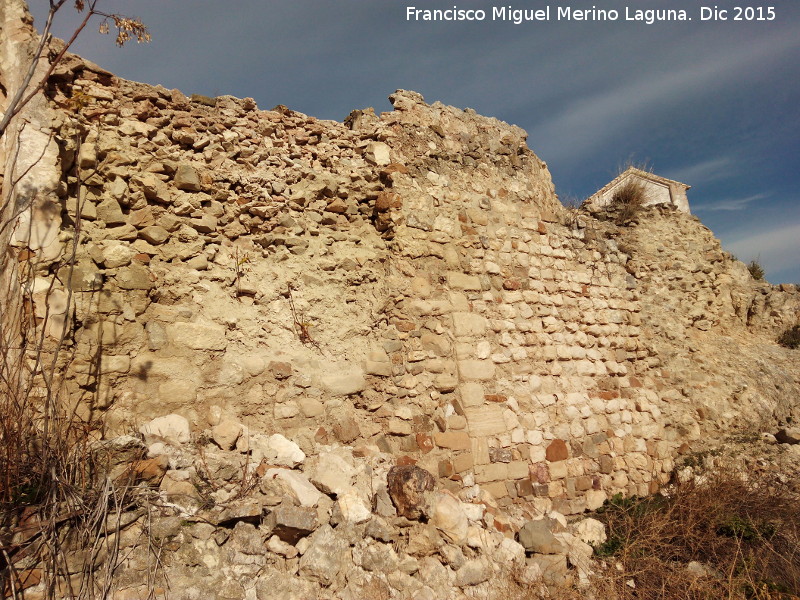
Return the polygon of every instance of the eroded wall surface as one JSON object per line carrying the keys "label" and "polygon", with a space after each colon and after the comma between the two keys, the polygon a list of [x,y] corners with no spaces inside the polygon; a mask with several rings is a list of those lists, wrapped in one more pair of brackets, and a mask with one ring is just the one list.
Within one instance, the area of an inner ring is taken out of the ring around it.
{"label": "eroded wall surface", "polygon": [[[466,501],[488,491],[500,504],[522,504],[574,513],[599,506],[612,493],[647,494],[669,479],[676,456],[702,437],[739,427],[797,418],[798,358],[773,342],[780,331],[798,321],[797,288],[755,282],[694,217],[668,209],[648,208],[627,227],[560,207],[546,165],[527,147],[525,131],[500,121],[424,100],[414,92],[395,92],[392,112],[355,111],[344,123],[318,120],[282,107],[263,112],[251,99],[188,97],[178,91],[125,81],[73,57],[59,67],[48,90],[57,145],[63,257],[77,238],[74,265],[34,251],[19,258],[35,261],[39,274],[58,272],[55,291],[34,297],[40,326],[62,330],[43,321],[52,314],[68,319],[71,344],[65,392],[89,423],[105,423],[105,436],[129,432],[152,418],[175,412],[188,418],[195,436],[229,420],[255,431],[284,434],[310,456],[327,443],[376,449],[428,469]],[[74,292],[74,305],[57,312],[67,288]]]}

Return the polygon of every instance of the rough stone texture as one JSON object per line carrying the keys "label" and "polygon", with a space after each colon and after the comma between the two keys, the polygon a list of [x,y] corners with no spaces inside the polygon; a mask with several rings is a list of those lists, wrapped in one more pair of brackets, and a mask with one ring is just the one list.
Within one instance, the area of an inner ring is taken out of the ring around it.
{"label": "rough stone texture", "polygon": [[310,538],[310,545],[300,560],[300,572],[305,575],[325,585],[331,585],[349,560],[349,550],[347,542],[335,535],[333,530],[329,525],[324,525],[315,531]]}
{"label": "rough stone texture", "polygon": [[533,552],[539,554],[561,554],[564,550],[564,546],[555,536],[552,531],[553,525],[552,521],[548,517],[543,519],[529,521],[520,529],[518,534],[520,544],[529,552]]}
{"label": "rough stone texture", "polygon": [[[151,458],[170,465],[159,486],[166,499],[190,517],[210,504],[227,505],[248,489],[267,510],[288,504],[315,510],[321,528],[296,542],[300,560],[279,536],[269,550],[250,521],[232,539],[260,540],[259,550],[228,540],[229,527],[208,531],[181,549],[180,558],[206,575],[187,575],[187,597],[266,597],[265,580],[292,597],[339,594],[337,575],[344,569],[349,593],[369,583],[350,557],[377,515],[395,516],[389,495],[405,517],[417,519],[434,484],[455,494],[468,521],[464,550],[432,525],[373,532],[400,544],[394,555],[377,545],[360,547],[361,561],[385,575],[386,598],[410,590],[421,597],[449,597],[454,579],[482,591],[474,560],[509,561],[516,549],[500,543],[534,514],[577,513],[597,507],[611,494],[649,494],[668,481],[680,453],[699,449],[733,427],[756,427],[772,432],[800,420],[797,356],[773,343],[779,333],[797,322],[800,299],[796,286],[756,282],[695,217],[663,207],[647,208],[630,224],[619,226],[612,211],[562,209],[545,165],[526,145],[524,130],[400,90],[391,96],[392,112],[356,111],[343,123],[318,120],[288,109],[259,110],[251,99],[195,97],[121,79],[71,55],[55,73],[50,92],[30,105],[19,156],[43,157],[26,176],[25,191],[34,202],[16,231],[0,231],[1,288],[11,290],[16,271],[35,251],[39,269],[33,282],[31,336],[54,344],[67,323],[74,360],[65,374],[65,391],[87,424],[105,413],[104,435],[128,434],[128,427],[173,413],[184,415],[197,441],[210,440],[200,461],[183,428],[172,444],[151,444]],[[5,89],[13,91],[32,38],[17,0],[0,4],[4,19],[0,75]],[[534,555],[527,568],[553,582],[570,578],[564,555]],[[81,240],[74,270],[58,262],[82,204]],[[407,493],[393,468],[425,469],[404,501],[391,484]],[[68,101],[79,88],[93,100],[77,116]],[[142,479],[156,485],[160,470],[137,462]],[[338,443],[341,462],[320,459]],[[3,163],[15,153],[8,137],[2,143]],[[130,570],[131,590],[140,586],[143,574]],[[291,443],[268,444],[278,434]],[[584,547],[573,543],[576,562]]]}
{"label": "rough stone texture", "polygon": [[435,478],[431,473],[414,465],[393,467],[389,472],[387,478],[388,491],[397,510],[398,514],[409,519],[418,519],[425,509],[427,501],[424,493],[434,490]]}
{"label": "rough stone texture", "polygon": [[465,543],[467,539],[468,525],[468,520],[459,500],[449,492],[438,492],[431,499],[431,507],[428,512],[430,521],[442,534],[454,544],[461,545]]}
{"label": "rough stone texture", "polygon": [[267,522],[271,528],[273,534],[277,536],[286,543],[294,545],[302,538],[313,532],[318,527],[316,511],[310,508],[287,506],[278,506],[269,514]]}
{"label": "rough stone texture", "polygon": [[172,414],[154,419],[140,428],[140,432],[144,435],[146,440],[152,439],[153,437],[162,439],[172,443],[182,444],[190,441],[191,433],[189,421],[183,416],[176,414]]}

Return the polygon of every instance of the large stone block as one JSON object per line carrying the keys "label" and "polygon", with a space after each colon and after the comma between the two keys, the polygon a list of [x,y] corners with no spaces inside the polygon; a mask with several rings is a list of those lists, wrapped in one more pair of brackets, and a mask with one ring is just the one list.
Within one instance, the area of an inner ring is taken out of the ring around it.
{"label": "large stone block", "polygon": [[501,405],[494,404],[477,407],[465,407],[464,411],[466,416],[469,429],[470,436],[475,437],[483,437],[502,434],[506,431],[506,426],[504,416],[505,409]]}
{"label": "large stone block", "polygon": [[166,329],[168,337],[173,344],[177,346],[185,346],[197,350],[224,350],[227,344],[224,327],[213,323],[193,322],[178,322],[167,325]]}
{"label": "large stone block", "polygon": [[495,374],[495,364],[488,360],[483,360],[467,359],[458,361],[459,373],[463,380],[485,381],[493,379]]}
{"label": "large stone block", "polygon": [[481,291],[481,286],[480,279],[476,276],[469,275],[459,272],[453,271],[447,273],[447,282],[449,287],[454,290],[477,291]]}
{"label": "large stone block", "polygon": [[366,382],[363,372],[359,368],[344,372],[335,372],[324,375],[320,377],[320,384],[324,390],[334,397],[339,396],[346,396],[358,393],[362,391],[366,388]]}
{"label": "large stone block", "polygon": [[487,329],[487,322],[486,318],[479,314],[467,312],[454,312],[453,315],[454,332],[456,336],[479,336],[484,335]]}

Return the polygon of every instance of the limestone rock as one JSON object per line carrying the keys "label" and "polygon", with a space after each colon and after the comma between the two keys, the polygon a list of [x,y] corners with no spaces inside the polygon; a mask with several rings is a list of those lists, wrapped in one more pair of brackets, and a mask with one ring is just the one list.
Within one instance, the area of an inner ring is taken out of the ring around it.
{"label": "limestone rock", "polygon": [[518,533],[519,542],[527,551],[539,554],[563,554],[566,550],[562,543],[556,538],[552,531],[553,523],[550,518],[535,520],[531,520],[525,523]]}
{"label": "limestone rock", "polygon": [[382,142],[370,142],[366,148],[364,156],[367,161],[373,164],[381,166],[391,164],[390,149],[388,145]]}
{"label": "limestone rock", "polygon": [[340,538],[329,525],[323,525],[309,537],[310,544],[300,560],[299,569],[301,575],[315,580],[326,586],[331,585],[351,558],[347,542]]}
{"label": "limestone rock", "polygon": [[337,501],[338,509],[344,522],[357,524],[367,522],[371,517],[371,509],[355,489],[351,489],[339,495]]}
{"label": "limestone rock", "polygon": [[97,219],[103,221],[109,226],[114,226],[126,224],[126,219],[118,202],[113,198],[109,197],[106,198],[96,206],[96,211]]}
{"label": "limestone rock", "polygon": [[476,585],[488,580],[492,574],[492,569],[485,557],[469,560],[457,570],[456,574],[455,585],[460,587]]}
{"label": "limestone rock", "polygon": [[277,506],[268,516],[267,523],[271,528],[273,534],[277,536],[286,543],[294,545],[303,537],[307,536],[316,529],[318,525],[317,518],[317,513],[313,508],[289,506]]}
{"label": "limestone rock", "polygon": [[466,542],[468,527],[468,520],[459,500],[448,491],[434,493],[431,499],[431,507],[428,512],[430,521],[441,533],[453,543],[460,546]]}
{"label": "limestone rock", "polygon": [[139,231],[139,237],[140,237],[149,243],[155,245],[160,245],[167,241],[170,235],[166,229],[158,225],[150,225],[152,226],[145,227]]}
{"label": "limestone rock", "polygon": [[174,444],[181,444],[189,442],[191,438],[189,421],[183,416],[176,414],[169,414],[152,420],[140,427],[140,431],[145,437],[146,444],[152,444],[155,438],[161,439]]}
{"label": "limestone rock", "polygon": [[352,370],[344,372],[334,373],[325,375],[320,378],[320,384],[331,396],[347,396],[361,392],[366,388],[366,381],[361,370]]}
{"label": "limestone rock", "polygon": [[238,439],[242,432],[242,425],[229,419],[222,421],[211,429],[212,438],[219,447],[224,450],[230,450],[234,448]]}
{"label": "limestone rock", "polygon": [[287,484],[292,493],[299,504],[304,507],[312,507],[317,505],[323,496],[308,480],[304,474],[286,469],[276,469],[268,469],[264,476],[265,479],[277,479]]}
{"label": "limestone rock", "polygon": [[290,467],[294,467],[302,463],[305,459],[305,454],[296,443],[279,434],[274,434],[268,437],[261,435],[254,436],[250,443],[253,450],[253,461],[258,462],[265,459],[269,464]]}
{"label": "limestone rock", "polygon": [[592,546],[597,546],[605,542],[607,538],[604,523],[592,518],[587,518],[572,524],[572,529],[576,537],[583,542]]}
{"label": "limestone rock", "polygon": [[356,469],[346,460],[334,452],[328,452],[320,454],[309,474],[309,478],[315,486],[325,493],[338,495],[350,489],[354,478],[356,474]]}
{"label": "limestone rock", "polygon": [[169,340],[174,344],[178,346],[185,346],[197,350],[224,350],[227,344],[225,333],[225,328],[217,324],[204,322],[177,322],[167,325],[166,330]]}
{"label": "limestone rock", "polygon": [[179,190],[183,190],[191,192],[199,192],[202,188],[199,175],[194,167],[188,164],[182,164],[178,166],[173,179],[174,184]]}

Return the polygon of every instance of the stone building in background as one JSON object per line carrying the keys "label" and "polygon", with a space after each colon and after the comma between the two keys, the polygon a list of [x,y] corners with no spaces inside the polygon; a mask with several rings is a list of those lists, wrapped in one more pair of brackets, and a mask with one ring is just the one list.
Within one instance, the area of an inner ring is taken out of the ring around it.
{"label": "stone building in background", "polygon": [[686,213],[690,213],[689,205],[686,192],[691,186],[672,180],[654,174],[631,166],[624,171],[586,200],[586,205],[590,208],[603,208],[612,202],[616,193],[625,186],[633,184],[642,186],[644,193],[644,206],[660,204],[672,205],[678,210]]}

